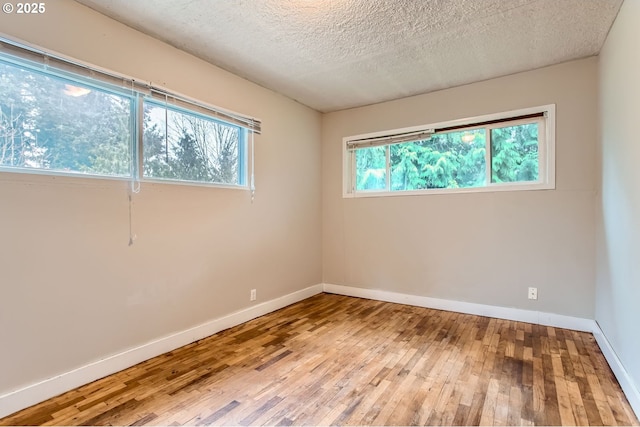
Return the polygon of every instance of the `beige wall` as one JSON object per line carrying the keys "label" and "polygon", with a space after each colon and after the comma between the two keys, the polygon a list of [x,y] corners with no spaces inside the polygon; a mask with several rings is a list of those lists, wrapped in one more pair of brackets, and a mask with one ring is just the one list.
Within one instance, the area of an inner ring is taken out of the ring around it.
{"label": "beige wall", "polygon": [[640,390],[640,342],[638,328],[640,321],[640,228],[640,141],[638,130],[640,118],[640,52],[637,45],[640,40],[640,0],[627,0],[623,4],[600,55],[600,104],[601,142],[599,147],[602,160],[597,209],[597,267],[596,308],[595,317],[634,383],[636,390]]}
{"label": "beige wall", "polygon": [[137,239],[133,247],[128,247],[127,183],[120,181],[53,177],[0,173],[0,395],[85,364],[249,306],[249,289],[257,288],[259,302],[269,300],[321,282],[321,225],[320,114],[291,100],[239,78],[70,1],[47,2],[47,12],[40,16],[0,15],[0,32],[108,69],[153,82],[222,107],[262,118],[264,131],[256,143],[256,200],[252,205],[248,191],[174,185],[144,184],[134,201],[133,224]]}
{"label": "beige wall", "polygon": [[[590,318],[594,316],[595,202],[595,151],[597,135],[597,59],[589,58],[555,66],[400,100],[327,114],[323,118],[322,166],[323,170],[323,280],[327,283],[386,290],[416,295],[541,311]],[[540,105],[557,104],[556,157],[556,190],[342,199],[342,138],[346,136],[444,121]],[[539,301],[527,300],[528,286],[539,287]]]}

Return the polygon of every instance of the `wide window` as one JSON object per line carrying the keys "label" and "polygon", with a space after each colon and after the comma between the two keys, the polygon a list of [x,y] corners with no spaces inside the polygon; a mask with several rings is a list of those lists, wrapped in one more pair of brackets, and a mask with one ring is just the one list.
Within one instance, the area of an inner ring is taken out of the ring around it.
{"label": "wide window", "polygon": [[405,129],[344,138],[344,196],[348,197],[431,193],[544,189],[554,188],[554,105],[541,107]]}
{"label": "wide window", "polygon": [[206,104],[157,86],[23,46],[0,38],[0,170],[9,171],[125,178],[135,181],[145,180],[208,184],[253,188],[253,170],[248,171],[247,165],[253,165],[253,158],[248,155],[249,134],[260,133],[261,125],[259,120]]}

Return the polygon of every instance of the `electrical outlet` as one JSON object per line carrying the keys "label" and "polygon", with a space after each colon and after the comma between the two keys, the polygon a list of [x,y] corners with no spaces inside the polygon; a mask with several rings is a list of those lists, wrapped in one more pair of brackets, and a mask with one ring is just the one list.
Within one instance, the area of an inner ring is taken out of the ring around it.
{"label": "electrical outlet", "polygon": [[529,287],[528,290],[528,299],[535,300],[539,299],[538,298],[538,291],[536,287]]}
{"label": "electrical outlet", "polygon": [[250,292],[250,301],[255,301],[257,297],[256,294],[256,289],[252,289]]}

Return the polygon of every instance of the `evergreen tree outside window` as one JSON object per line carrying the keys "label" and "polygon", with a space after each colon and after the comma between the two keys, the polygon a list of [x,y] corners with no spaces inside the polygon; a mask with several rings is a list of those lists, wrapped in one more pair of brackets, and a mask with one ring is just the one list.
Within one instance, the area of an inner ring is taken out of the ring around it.
{"label": "evergreen tree outside window", "polygon": [[132,125],[133,97],[52,74],[46,74],[8,62],[0,61],[0,167],[18,170],[43,170],[57,172],[90,175],[123,177],[130,176],[132,172],[131,146],[133,137]]}
{"label": "evergreen tree outside window", "polygon": [[469,192],[554,189],[555,185],[554,148],[555,144],[555,105],[546,106],[410,128],[344,138],[344,197],[399,195],[451,192]]}
{"label": "evergreen tree outside window", "polygon": [[510,182],[522,182],[537,181],[539,177],[538,125],[535,123],[491,129],[492,183]]}
{"label": "evergreen tree outside window", "polygon": [[151,179],[187,181],[231,185],[244,185],[246,180],[244,170],[246,146],[246,129],[194,113],[155,102],[145,101],[144,110],[143,165],[143,177]]}
{"label": "evergreen tree outside window", "polygon": [[400,191],[445,188],[457,188],[476,187],[485,185],[485,132],[480,130],[452,132],[433,135],[426,140],[390,145],[391,157],[392,191]]}
{"label": "evergreen tree outside window", "polygon": [[386,187],[386,151],[385,147],[370,147],[357,150],[355,154],[357,167],[356,170],[356,186],[358,190],[366,191],[375,190],[384,190]]}

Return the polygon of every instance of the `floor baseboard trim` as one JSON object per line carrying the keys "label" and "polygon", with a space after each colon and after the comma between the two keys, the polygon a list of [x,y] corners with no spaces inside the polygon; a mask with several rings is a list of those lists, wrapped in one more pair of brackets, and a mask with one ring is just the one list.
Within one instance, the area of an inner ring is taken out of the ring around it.
{"label": "floor baseboard trim", "polygon": [[476,315],[557,327],[581,331],[593,332],[595,321],[590,319],[569,316],[521,309],[488,305],[413,295],[381,290],[376,290],[324,283],[323,286],[324,292],[390,302]]}
{"label": "floor baseboard trim", "polygon": [[75,388],[112,374],[167,352],[212,335],[216,333],[277,310],[323,292],[323,284],[318,284],[269,301],[252,306],[188,329],[99,360],[70,371],[0,396],[0,418],[4,417]]}
{"label": "floor baseboard trim", "polygon": [[637,418],[640,419],[640,391],[636,386],[608,340],[598,324],[595,321],[595,326],[593,334],[601,350],[620,385],[625,395]]}
{"label": "floor baseboard trim", "polygon": [[323,286],[324,292],[342,295],[410,305],[422,307],[497,318],[550,326],[592,333],[601,349],[604,356],[611,368],[637,417],[640,419],[640,392],[635,385],[604,334],[595,320],[550,313],[532,311],[521,309],[495,306],[404,294],[389,291],[377,290],[330,284],[325,283]]}

